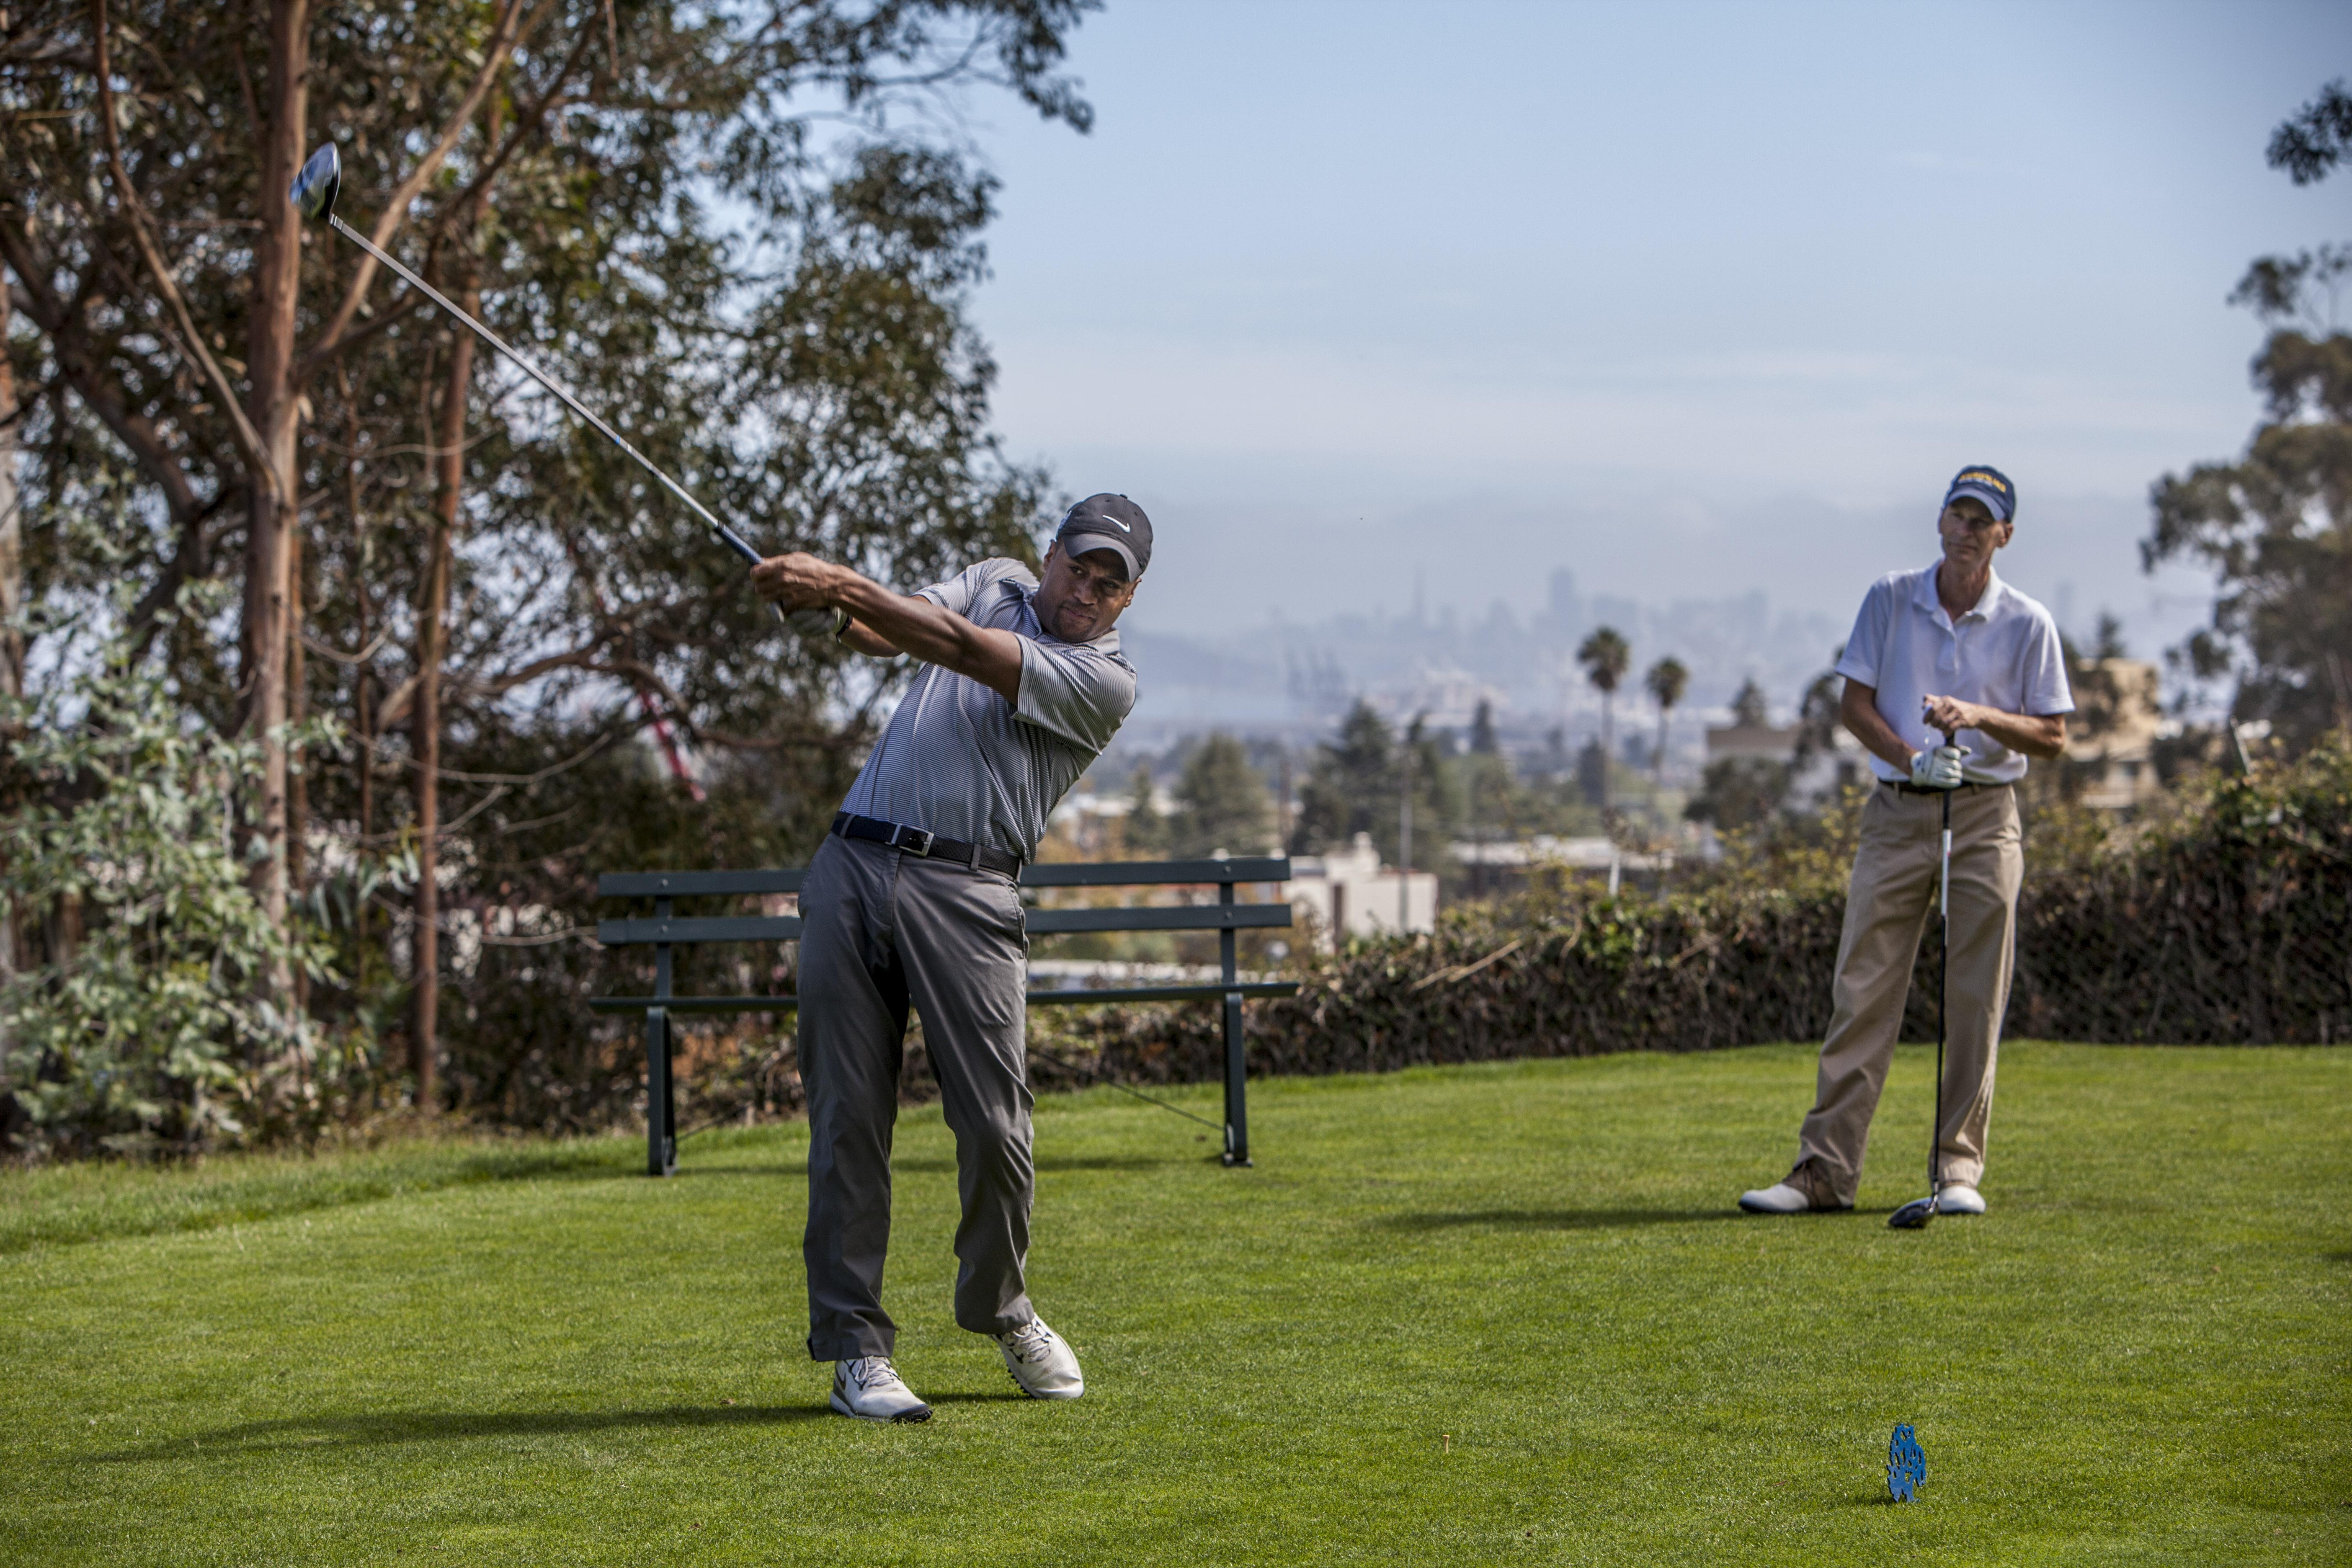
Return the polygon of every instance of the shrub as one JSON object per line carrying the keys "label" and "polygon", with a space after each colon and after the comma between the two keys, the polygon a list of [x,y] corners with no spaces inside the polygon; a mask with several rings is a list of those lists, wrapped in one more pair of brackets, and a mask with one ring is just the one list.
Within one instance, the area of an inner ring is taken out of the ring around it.
{"label": "shrub", "polygon": [[194,1150],[216,1142],[316,1125],[337,1110],[332,1086],[341,1058],[309,1020],[255,999],[265,974],[324,972],[316,942],[274,925],[252,893],[235,841],[236,803],[257,775],[259,745],[220,738],[191,722],[163,673],[115,644],[85,668],[6,711],[15,805],[0,822],[0,891],[18,911],[82,927],[76,941],[58,933],[43,963],[0,984],[0,1130],[20,1153]]}
{"label": "shrub", "polygon": [[[1727,863],[1696,886],[1658,898],[1543,892],[1449,910],[1435,936],[1352,944],[1345,954],[1309,959],[1301,994],[1248,1008],[1251,1069],[1273,1074],[1379,1070],[1416,1064],[1651,1049],[1691,1050],[1819,1037],[1826,1026],[1858,794],[1799,835],[1736,843]],[[2352,1026],[2352,753],[2338,737],[2288,769],[2203,781],[2157,822],[2120,828],[2080,809],[2053,807],[2031,824],[2009,1031],[2089,1041],[2204,1043],[2343,1040]],[[1145,1080],[1209,1080],[1223,1073],[1219,1019],[1211,1008],[1108,1009],[1080,1026],[1104,1069]],[[1932,935],[1923,945],[1904,1026],[1906,1038],[1933,1038],[1937,949]]]}

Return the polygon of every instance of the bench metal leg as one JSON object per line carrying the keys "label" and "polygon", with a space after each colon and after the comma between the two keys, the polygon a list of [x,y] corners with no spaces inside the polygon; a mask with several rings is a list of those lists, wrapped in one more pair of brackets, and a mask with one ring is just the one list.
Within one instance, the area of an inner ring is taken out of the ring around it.
{"label": "bench metal leg", "polygon": [[651,1007],[646,1014],[648,1175],[662,1177],[674,1173],[677,1168],[675,1102],[672,1084],[670,1029],[666,1009]]}
{"label": "bench metal leg", "polygon": [[[1228,1166],[1251,1166],[1247,1134],[1245,1060],[1241,995],[1228,992],[1223,1001],[1225,1068],[1223,1163]],[[1237,982],[1236,932],[1230,928],[1220,931],[1221,978],[1229,984]],[[1234,902],[1234,885],[1222,883],[1220,903],[1230,905]]]}

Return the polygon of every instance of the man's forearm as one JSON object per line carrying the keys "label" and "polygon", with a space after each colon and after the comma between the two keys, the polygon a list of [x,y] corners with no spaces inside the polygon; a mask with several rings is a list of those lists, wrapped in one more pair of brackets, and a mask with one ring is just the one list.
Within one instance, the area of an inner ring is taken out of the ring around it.
{"label": "man's forearm", "polygon": [[1841,699],[1841,719],[1847,730],[1870,752],[1899,769],[1908,772],[1914,749],[1895,732],[1877,708],[1875,689],[1848,679]]}
{"label": "man's forearm", "polygon": [[921,596],[898,595],[849,568],[799,552],[761,561],[751,572],[756,591],[792,612],[820,606],[840,609],[850,617],[838,635],[844,643],[860,652],[880,656],[902,652],[979,681],[1009,700],[1017,702],[1024,657],[1021,639],[1010,631],[982,627]]}
{"label": "man's forearm", "polygon": [[973,678],[1012,700],[1017,700],[1021,659],[1018,637],[1006,631],[983,628],[919,595],[900,595],[845,568],[838,568],[826,584],[826,600],[846,611],[851,618],[841,639],[858,651],[882,657],[899,652]]}
{"label": "man's forearm", "polygon": [[2041,760],[2051,760],[2062,754],[2065,744],[2063,716],[2040,717],[2009,713],[1979,707],[1969,726],[2010,749]]}
{"label": "man's forearm", "polygon": [[881,645],[877,651],[907,654],[930,662],[950,666],[966,648],[965,634],[978,631],[971,623],[921,596],[898,594],[845,569],[838,579],[828,584],[827,601],[847,612],[850,621],[843,635],[845,642],[862,631],[866,640]]}

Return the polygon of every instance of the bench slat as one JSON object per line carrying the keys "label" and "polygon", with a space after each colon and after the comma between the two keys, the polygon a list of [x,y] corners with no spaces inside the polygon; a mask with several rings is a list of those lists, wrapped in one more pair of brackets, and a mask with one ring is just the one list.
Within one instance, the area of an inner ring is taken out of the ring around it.
{"label": "bench slat", "polygon": [[663,1000],[648,997],[594,997],[588,1000],[591,1010],[600,1013],[644,1012],[658,1005],[673,1013],[707,1013],[785,1011],[797,1009],[798,1000],[795,995],[698,996],[677,996]]}
{"label": "bench slat", "polygon": [[1033,909],[1026,912],[1026,930],[1034,935],[1083,932],[1234,930],[1255,928],[1287,927],[1293,923],[1293,909],[1288,903],[1246,904],[1101,909]]}
{"label": "bench slat", "polygon": [[1025,887],[1058,887],[1280,882],[1290,880],[1290,862],[1286,857],[1222,859],[1202,859],[1160,862],[1043,863],[1025,866],[1019,881]]}
{"label": "bench slat", "polygon": [[597,940],[605,946],[660,943],[687,944],[715,942],[796,940],[802,935],[803,922],[799,916],[755,917],[638,918],[601,921],[597,927]]}
{"label": "bench slat", "polygon": [[[1238,982],[1231,985],[1213,982],[1166,985],[1098,989],[1082,988],[1027,992],[1025,1001],[1042,1005],[1083,1005],[1138,1001],[1198,999],[1237,994],[1245,997],[1293,995],[1300,989],[1297,982]],[[662,1001],[650,997],[595,997],[589,1000],[591,1009],[601,1014],[643,1012],[658,1005],[673,1013],[740,1013],[796,1010],[796,995],[747,995],[743,996],[679,996]]]}
{"label": "bench slat", "polygon": [[1245,997],[1294,995],[1300,988],[1297,982],[1240,982],[1230,985],[1213,982],[1209,983],[1119,988],[1033,991],[1026,994],[1026,1001],[1033,1004],[1077,1005],[1136,1001],[1211,998],[1235,993]]}
{"label": "bench slat", "polygon": [[[1024,868],[1019,881],[1029,888],[1280,882],[1291,879],[1290,860],[1279,857],[1152,862],[1072,863],[1033,864]],[[691,897],[790,893],[801,891],[806,874],[805,868],[711,871],[658,871],[602,874],[597,880],[600,898]]]}
{"label": "bench slat", "polygon": [[805,868],[688,872],[664,871],[604,874],[598,878],[599,897],[677,897],[791,893],[800,891],[805,877]]}
{"label": "bench slat", "polygon": [[[1097,932],[1236,930],[1287,927],[1293,924],[1293,908],[1287,904],[1236,904],[1107,909],[1034,910],[1027,911],[1026,929],[1034,935]],[[798,940],[803,929],[799,916],[635,918],[602,921],[597,925],[597,940],[604,946]]]}

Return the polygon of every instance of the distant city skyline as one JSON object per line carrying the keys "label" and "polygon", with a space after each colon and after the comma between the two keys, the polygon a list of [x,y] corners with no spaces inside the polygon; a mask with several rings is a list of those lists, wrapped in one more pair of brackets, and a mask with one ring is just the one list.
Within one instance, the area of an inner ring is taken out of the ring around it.
{"label": "distant city skyline", "polygon": [[1543,608],[1526,617],[1501,603],[1473,617],[1446,606],[1402,614],[1345,609],[1317,621],[1272,620],[1238,637],[1223,638],[1137,628],[1127,638],[1141,674],[1139,703],[1128,726],[1141,749],[1159,750],[1174,737],[1212,728],[1295,740],[1325,740],[1347,709],[1362,699],[1396,724],[1419,716],[1439,729],[1466,730],[1480,700],[1491,702],[1497,725],[1524,748],[1559,726],[1576,745],[1598,730],[1601,700],[1574,657],[1585,634],[1606,624],[1632,644],[1633,665],[1615,700],[1619,716],[1654,711],[1641,688],[1641,674],[1659,658],[1673,655],[1690,670],[1690,685],[1676,710],[1676,733],[1690,750],[1706,721],[1721,718],[1742,682],[1755,679],[1777,716],[1792,716],[1806,686],[1830,666],[1849,625],[1820,614],[1778,608],[1760,588],[1735,597],[1648,605],[1611,595],[1584,595],[1571,573],[1553,573]]}
{"label": "distant city skyline", "polygon": [[990,108],[971,134],[1004,182],[975,315],[1001,365],[995,419],[1014,458],[1048,461],[1070,489],[1123,488],[1154,511],[1161,548],[1130,619],[1139,632],[1202,639],[1352,608],[1404,615],[1419,576],[1431,613],[1537,615],[1554,570],[1572,570],[1584,591],[1655,606],[1766,591],[1776,611],[1846,622],[1872,576],[1931,560],[1940,487],[1963,462],[1996,461],[2021,483],[2020,535],[1999,566],[2081,635],[2107,609],[2149,658],[2202,621],[2209,584],[2190,571],[2139,574],[2147,486],[2163,473],[2239,452],[2259,415],[2245,373],[2262,331],[2223,298],[2253,257],[2347,237],[2352,179],[2299,190],[2262,163],[2269,130],[2352,63],[2352,15],[2340,6],[1446,5],[1118,0],[1077,31],[1070,64],[1100,114],[1091,137]]}

